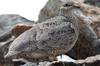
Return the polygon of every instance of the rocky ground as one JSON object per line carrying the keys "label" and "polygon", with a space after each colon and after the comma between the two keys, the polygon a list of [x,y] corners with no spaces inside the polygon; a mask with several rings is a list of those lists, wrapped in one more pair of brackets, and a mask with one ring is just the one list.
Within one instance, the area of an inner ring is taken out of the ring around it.
{"label": "rocky ground", "polygon": [[92,56],[85,59],[76,60],[75,62],[56,62],[48,64],[47,66],[100,66],[100,55],[95,55],[97,56]]}
{"label": "rocky ground", "polygon": [[[96,5],[100,6],[100,1],[98,0],[78,0],[81,1],[81,9],[83,13],[84,11],[84,14],[82,15],[78,15],[78,16],[83,18],[83,15],[85,15],[84,17],[87,23],[83,23],[86,25],[84,26],[84,25],[80,23],[81,26],[80,27],[80,35],[78,40],[76,44],[73,48],[72,50],[65,54],[76,60],[75,62],[59,62],[51,63],[48,65],[45,66],[100,66],[100,45],[99,41],[100,37],[100,7],[92,6],[95,5]],[[34,26],[34,21],[32,21],[28,20],[23,17],[22,17],[18,15],[10,14],[8,15],[1,15],[0,18],[0,47],[1,45],[0,52],[0,59],[3,59],[1,60],[0,61],[0,66],[19,66],[25,63],[19,62],[11,62],[13,61],[9,58],[10,59],[4,59],[3,56],[6,52],[8,47],[8,46],[13,40],[11,40],[12,35],[16,37],[18,37],[20,34],[29,29],[33,26]],[[37,24],[38,22],[42,22],[53,17],[58,16],[59,12],[59,7],[61,6],[61,2],[58,0],[48,0],[47,4],[41,9],[39,16],[39,21],[38,19]],[[88,24],[87,24],[89,20],[88,20],[86,16],[88,16],[92,22],[91,22]],[[84,4],[83,1],[86,3],[92,4],[92,5]],[[8,42],[8,44],[5,48],[5,46],[2,45],[7,44]],[[16,25],[18,24],[25,24],[23,25]],[[82,25],[83,27],[81,27]],[[94,29],[91,29],[92,28]],[[6,48],[6,51],[5,49]]]}

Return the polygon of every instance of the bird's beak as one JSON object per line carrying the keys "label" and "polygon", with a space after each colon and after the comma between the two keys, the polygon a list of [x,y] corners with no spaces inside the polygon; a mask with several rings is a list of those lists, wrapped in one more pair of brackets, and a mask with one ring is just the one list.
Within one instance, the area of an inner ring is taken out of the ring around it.
{"label": "bird's beak", "polygon": [[81,7],[77,5],[73,5],[74,8],[79,8]]}

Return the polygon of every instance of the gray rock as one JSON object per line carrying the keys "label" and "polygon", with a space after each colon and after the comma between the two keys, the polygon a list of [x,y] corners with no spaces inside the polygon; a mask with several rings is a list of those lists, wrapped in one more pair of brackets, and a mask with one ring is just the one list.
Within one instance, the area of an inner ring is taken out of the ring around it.
{"label": "gray rock", "polygon": [[15,14],[3,14],[5,15],[0,15],[0,34],[2,34],[9,30],[9,29],[17,24],[25,24],[29,25],[33,24],[33,21],[28,20],[25,18]]}
{"label": "gray rock", "polygon": [[[7,40],[12,37],[11,32],[9,31],[5,31],[5,33],[2,33],[0,36],[0,42],[3,42]],[[2,31],[3,31],[3,30],[2,29]]]}
{"label": "gray rock", "polygon": [[59,0],[49,0],[45,6],[44,6],[40,12],[39,17],[39,22],[42,22],[48,19],[53,17],[58,16],[59,12],[59,9],[61,5],[61,1]]}
{"label": "gray rock", "polygon": [[57,62],[45,65],[46,66],[100,66],[100,55],[95,55],[97,56],[92,56],[87,58],[83,60],[78,60],[74,62]]}
{"label": "gray rock", "polygon": [[33,21],[27,20],[26,18],[19,16],[21,15],[11,14],[3,14],[5,15],[0,15],[0,42],[2,42],[8,40],[10,37],[11,39],[11,36],[10,29],[17,24],[20,24],[31,25],[35,22]]}
{"label": "gray rock", "polygon": [[98,6],[100,7],[100,0],[85,0],[85,4],[86,3],[93,5]]}

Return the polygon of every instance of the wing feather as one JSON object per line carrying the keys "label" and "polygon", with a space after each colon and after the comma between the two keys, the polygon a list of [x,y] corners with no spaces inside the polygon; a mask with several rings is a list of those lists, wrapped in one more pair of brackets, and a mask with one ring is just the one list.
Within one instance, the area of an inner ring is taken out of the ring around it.
{"label": "wing feather", "polygon": [[36,32],[36,31],[34,27],[30,29],[21,34],[20,36],[15,39],[9,47],[8,53],[4,56],[7,57],[12,56],[22,52],[34,50],[36,49],[36,43],[37,41],[35,39],[36,34],[35,36]]}
{"label": "wing feather", "polygon": [[[37,45],[38,49],[54,49],[66,47],[66,43],[67,44],[71,45],[69,44],[73,43],[74,39],[76,38],[75,31],[71,26],[72,23],[67,21],[67,19],[63,18],[59,19],[59,17],[58,17],[57,17],[55,21],[55,18],[52,18],[52,20],[50,20],[50,24],[48,21],[44,23],[41,23],[37,30],[37,34],[36,39],[38,41]],[[58,18],[58,21],[57,19]]]}

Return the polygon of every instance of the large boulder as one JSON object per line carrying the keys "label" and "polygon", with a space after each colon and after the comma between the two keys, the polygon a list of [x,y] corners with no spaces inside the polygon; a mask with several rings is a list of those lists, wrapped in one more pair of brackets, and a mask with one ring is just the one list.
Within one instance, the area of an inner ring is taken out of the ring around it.
{"label": "large boulder", "polygon": [[59,0],[48,0],[48,1],[45,6],[41,9],[39,16],[39,18],[38,22],[42,22],[53,17],[57,16],[59,13],[59,8],[61,5],[61,1]]}
{"label": "large boulder", "polygon": [[1,34],[8,30],[12,27],[16,25],[17,24],[25,24],[29,25],[33,24],[34,21],[31,21],[25,18],[18,15],[12,14],[3,14],[5,15],[0,15],[0,34]]}
{"label": "large boulder", "polygon": [[35,22],[33,21],[31,21],[19,15],[13,14],[3,14],[5,15],[0,15],[0,42],[4,41],[11,37],[11,33],[8,31],[17,24],[22,24],[31,25]]}

